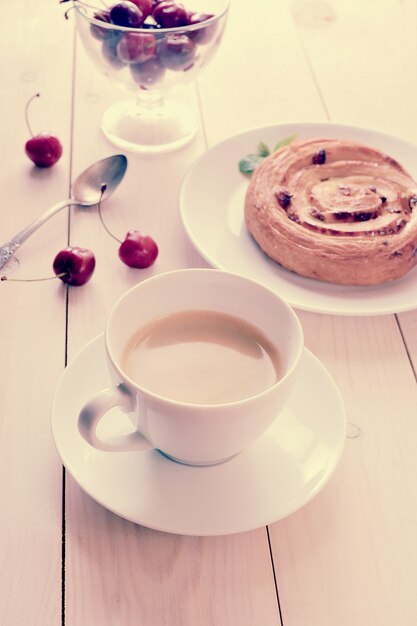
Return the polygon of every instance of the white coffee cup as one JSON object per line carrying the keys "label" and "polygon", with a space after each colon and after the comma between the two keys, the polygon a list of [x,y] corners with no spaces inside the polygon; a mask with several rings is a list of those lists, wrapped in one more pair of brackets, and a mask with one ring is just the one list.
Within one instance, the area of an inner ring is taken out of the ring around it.
{"label": "white coffee cup", "polygon": [[[221,462],[244,450],[266,430],[279,415],[286,403],[295,382],[303,347],[303,333],[299,320],[291,308],[273,291],[247,278],[220,270],[195,268],[169,272],[157,275],[138,284],[125,293],[114,306],[106,324],[105,343],[110,374],[115,386],[101,391],[84,406],[79,415],[79,431],[86,441],[99,450],[112,451],[143,450],[156,449],[174,460],[193,465],[208,465]],[[223,404],[194,404],[172,400],[153,393],[131,379],[121,366],[122,353],[128,341],[140,327],[158,318],[182,311],[202,311],[220,312],[237,317],[257,327],[278,349],[282,360],[283,376],[271,386],[251,397]],[[129,414],[136,430],[126,435],[101,439],[95,431],[103,415],[114,406]]]}

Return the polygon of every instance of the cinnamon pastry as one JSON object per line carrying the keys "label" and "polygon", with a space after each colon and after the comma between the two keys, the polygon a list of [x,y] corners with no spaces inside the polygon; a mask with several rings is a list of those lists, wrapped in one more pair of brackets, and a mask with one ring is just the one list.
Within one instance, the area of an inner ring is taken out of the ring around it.
{"label": "cinnamon pastry", "polygon": [[314,139],[291,143],[265,159],[253,173],[245,199],[245,219],[248,230],[265,254],[286,268],[301,275],[333,283],[348,285],[373,285],[396,279],[408,272],[417,262],[417,184],[403,167],[391,157],[376,149],[354,142],[330,139]]}

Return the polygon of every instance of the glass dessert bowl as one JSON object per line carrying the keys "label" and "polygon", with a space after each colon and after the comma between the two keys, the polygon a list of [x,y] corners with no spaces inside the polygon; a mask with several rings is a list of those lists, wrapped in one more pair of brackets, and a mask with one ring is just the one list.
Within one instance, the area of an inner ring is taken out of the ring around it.
{"label": "glass dessert bowl", "polygon": [[177,149],[190,141],[197,131],[198,123],[194,111],[169,96],[181,86],[194,80],[215,54],[222,38],[227,18],[229,6],[229,0],[187,0],[187,7],[170,0],[137,0],[117,2],[106,8],[95,8],[76,0],[74,4],[77,28],[84,47],[96,67],[112,81],[121,85],[131,94],[131,98],[113,104],[104,114],[101,126],[106,137],[117,146],[137,153],[157,153]]}

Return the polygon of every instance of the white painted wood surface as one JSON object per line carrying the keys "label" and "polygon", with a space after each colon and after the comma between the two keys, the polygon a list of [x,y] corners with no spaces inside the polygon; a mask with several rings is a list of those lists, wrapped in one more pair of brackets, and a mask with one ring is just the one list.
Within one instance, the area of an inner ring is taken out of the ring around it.
{"label": "white painted wood surface", "polygon": [[[416,89],[417,45],[415,35],[417,8],[416,0],[270,0],[259,6],[247,0],[234,1],[222,47],[197,84],[178,94],[198,109],[202,128],[194,142],[177,153],[151,158],[129,155],[129,169],[120,191],[102,207],[109,225],[117,234],[138,227],[155,236],[161,251],[155,266],[139,274],[119,263],[115,244],[97,224],[97,213],[71,209],[70,228],[65,210],[28,241],[19,253],[21,266],[15,277],[48,275],[54,254],[68,242],[93,248],[98,262],[94,279],[85,288],[70,290],[67,303],[64,286],[56,283],[0,283],[1,360],[0,439],[0,626],[71,626],[253,626],[351,626],[414,626],[417,621],[417,552],[416,421],[417,313],[353,319],[300,312],[307,344],[333,374],[345,401],[349,425],[345,451],[340,466],[328,486],[307,507],[267,528],[228,537],[198,538],[172,536],[138,526],[113,515],[84,494],[60,464],[50,433],[50,405],[56,382],[68,360],[101,330],[115,299],[137,281],[160,271],[206,264],[188,242],[179,219],[177,205],[179,185],[188,167],[208,147],[245,128],[287,121],[333,121],[373,128],[417,142]],[[62,5],[23,1],[4,4],[0,29],[2,84],[0,135],[2,148],[0,229],[2,242],[67,193],[70,180],[88,164],[116,151],[102,135],[98,124],[105,107],[120,94],[96,72],[78,43],[74,55],[73,20],[64,21]],[[24,103],[38,90],[43,95],[31,108],[32,127],[54,131],[64,143],[64,157],[53,169],[43,171],[32,168],[22,149],[28,136],[24,122]]]}

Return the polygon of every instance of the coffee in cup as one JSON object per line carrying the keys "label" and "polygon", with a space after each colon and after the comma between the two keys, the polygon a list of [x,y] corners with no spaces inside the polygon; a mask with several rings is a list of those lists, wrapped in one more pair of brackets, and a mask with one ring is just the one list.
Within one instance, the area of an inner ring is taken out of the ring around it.
{"label": "coffee in cup", "polygon": [[174,313],[158,318],[140,328],[128,341],[121,356],[121,367],[131,380],[153,393],[175,401],[203,405],[221,404],[239,401],[262,392],[275,384],[284,373],[278,348],[270,341],[261,330],[242,318],[218,311],[202,310],[188,310]]}
{"label": "coffee in cup", "polygon": [[[119,451],[156,449],[174,460],[193,465],[207,465],[224,461],[246,448],[270,426],[285,405],[295,382],[303,347],[303,334],[299,320],[291,308],[273,291],[247,278],[228,272],[211,269],[187,269],[160,274],[141,282],[123,295],[114,306],[106,324],[104,337],[110,376],[115,386],[101,391],[82,408],[79,417],[79,430],[87,442],[99,450]],[[98,436],[96,429],[103,415],[115,405],[128,414],[136,429],[127,435],[105,439]]]}

